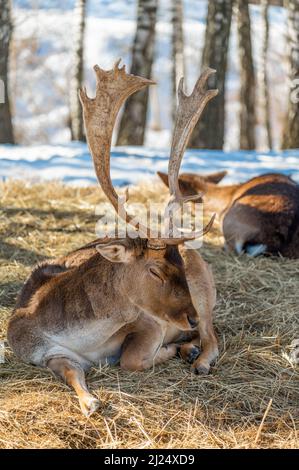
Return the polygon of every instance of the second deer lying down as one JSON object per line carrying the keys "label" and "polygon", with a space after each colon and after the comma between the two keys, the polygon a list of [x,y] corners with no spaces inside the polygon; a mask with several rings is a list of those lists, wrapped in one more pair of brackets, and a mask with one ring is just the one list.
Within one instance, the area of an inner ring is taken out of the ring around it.
{"label": "second deer lying down", "polygon": [[[83,414],[89,415],[98,408],[99,402],[89,393],[85,381],[85,371],[95,364],[120,361],[121,368],[131,370],[143,370],[175,356],[178,348],[177,341],[189,341],[180,347],[181,356],[192,364],[193,372],[207,373],[218,352],[217,342],[212,325],[212,313],[215,302],[215,290],[211,270],[195,250],[186,249],[184,242],[203,234],[196,233],[178,238],[151,238],[146,228],[138,225],[140,236],[134,240],[130,238],[97,240],[61,258],[38,266],[32,273],[22,289],[8,327],[8,340],[14,352],[25,362],[49,368],[74,388],[77,393]],[[123,68],[119,69],[117,63],[113,70],[105,71],[96,66],[97,85],[95,99],[88,98],[84,89],[80,93],[88,142],[99,183],[116,210],[118,199],[110,178],[110,147],[113,128],[118,111],[126,98],[136,91],[150,84],[149,80],[127,74]],[[182,81],[179,90],[179,104],[169,164],[170,197],[168,209],[175,203],[190,200],[183,197],[178,187],[178,175],[181,161],[189,137],[207,102],[216,94],[215,90],[205,90],[205,84],[212,70],[207,70],[198,81],[191,96],[187,98],[182,89]],[[133,219],[122,206],[125,220],[134,226]],[[199,345],[202,351],[199,355]]]}
{"label": "second deer lying down", "polygon": [[[282,174],[267,174],[255,177],[244,183],[222,186],[217,185],[227,173],[226,171],[204,176],[193,174],[181,174],[179,180],[181,190],[184,195],[192,195],[204,192],[204,203],[209,210],[217,212],[220,218],[227,249],[234,251],[239,254],[244,252],[253,257],[264,253],[277,254],[291,258],[299,258],[299,185],[289,177]],[[168,186],[168,176],[163,173],[158,173],[163,182]]]}

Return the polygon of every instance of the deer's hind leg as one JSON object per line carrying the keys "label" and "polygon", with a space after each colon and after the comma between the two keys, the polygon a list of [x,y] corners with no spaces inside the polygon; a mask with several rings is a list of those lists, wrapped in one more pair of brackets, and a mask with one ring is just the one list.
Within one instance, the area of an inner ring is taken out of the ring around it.
{"label": "deer's hind leg", "polygon": [[77,363],[76,363],[70,359],[63,357],[54,357],[47,362],[47,367],[51,369],[54,373],[56,375],[64,380],[66,384],[73,388],[77,394],[79,401],[80,407],[84,415],[88,417],[89,416],[98,409],[100,403],[97,399],[92,396],[88,390],[85,379],[85,374],[83,368]]}

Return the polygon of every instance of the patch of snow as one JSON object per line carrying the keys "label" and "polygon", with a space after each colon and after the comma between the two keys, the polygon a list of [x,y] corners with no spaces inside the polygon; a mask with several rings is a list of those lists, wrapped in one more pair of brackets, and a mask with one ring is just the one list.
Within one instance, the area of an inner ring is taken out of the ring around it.
{"label": "patch of snow", "polygon": [[[4,180],[9,178],[24,179],[32,182],[47,181],[55,179],[77,186],[93,185],[97,182],[90,154],[86,144],[74,142],[69,144],[29,146],[0,145],[0,179]],[[187,150],[183,158],[182,171],[189,172],[195,172],[204,174],[227,169],[229,173],[224,180],[226,183],[244,181],[259,174],[271,172],[281,172],[291,176],[299,183],[299,150],[290,150],[282,152],[254,152],[244,151],[228,152],[201,150]],[[137,147],[117,147],[112,150],[111,167],[112,182],[117,186],[121,186],[154,180],[157,171],[167,171],[169,152],[164,149]]]}

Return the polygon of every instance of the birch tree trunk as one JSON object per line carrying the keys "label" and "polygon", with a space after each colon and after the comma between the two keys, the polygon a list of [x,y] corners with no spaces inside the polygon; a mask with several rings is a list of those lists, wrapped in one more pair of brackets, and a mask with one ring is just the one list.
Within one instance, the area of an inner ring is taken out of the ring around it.
{"label": "birch tree trunk", "polygon": [[[132,63],[130,73],[151,79],[152,67],[154,57],[155,35],[155,31],[157,12],[157,4],[158,0],[139,0],[138,4],[137,27],[133,45],[132,56]],[[123,114],[120,121],[116,145],[143,145],[144,141],[146,125],[148,101],[149,92],[148,87],[131,96],[126,102]]]}
{"label": "birch tree trunk", "polygon": [[11,5],[10,0],[0,0],[0,99],[0,143],[14,143],[14,139],[12,121],[8,88],[9,51],[12,31],[11,10]]}
{"label": "birch tree trunk", "polygon": [[81,105],[78,96],[78,90],[81,86],[83,80],[84,60],[84,38],[85,26],[86,4],[86,0],[76,0],[74,15],[75,26],[74,29],[74,46],[73,55],[72,74],[70,84],[70,117],[71,139],[74,140],[85,141],[84,132],[83,119]]}
{"label": "birch tree trunk", "polygon": [[255,95],[256,85],[255,74],[252,55],[251,32],[251,25],[248,1],[246,0],[237,0],[237,19],[238,29],[239,49],[240,65],[241,69],[240,73],[241,79],[240,102],[240,149],[251,150],[256,148],[255,137],[255,125],[256,121],[255,116]]}
{"label": "birch tree trunk", "polygon": [[282,147],[285,148],[299,148],[299,0],[286,0],[286,6],[288,9],[288,37],[289,59],[289,75],[290,87],[288,113],[285,125]]}
{"label": "birch tree trunk", "polygon": [[209,82],[210,88],[219,88],[219,93],[208,105],[204,111],[201,119],[195,128],[191,137],[190,147],[198,148],[223,149],[224,138],[225,98],[225,82],[227,66],[227,56],[231,24],[232,10],[233,0],[209,0],[208,7],[208,12],[205,37],[205,41],[202,58],[202,70],[209,66],[217,70],[217,74],[210,77]]}
{"label": "birch tree trunk", "polygon": [[172,118],[173,122],[175,121],[177,104],[177,90],[179,81],[181,77],[185,77],[184,45],[183,24],[183,7],[182,0],[171,0],[171,11],[172,33]]}
{"label": "birch tree trunk", "polygon": [[261,0],[261,9],[263,36],[262,62],[261,77],[261,85],[263,105],[264,123],[266,130],[266,135],[268,148],[271,150],[273,146],[272,132],[271,128],[270,113],[270,107],[269,86],[267,68],[267,60],[269,40],[269,25],[268,12],[269,0]]}

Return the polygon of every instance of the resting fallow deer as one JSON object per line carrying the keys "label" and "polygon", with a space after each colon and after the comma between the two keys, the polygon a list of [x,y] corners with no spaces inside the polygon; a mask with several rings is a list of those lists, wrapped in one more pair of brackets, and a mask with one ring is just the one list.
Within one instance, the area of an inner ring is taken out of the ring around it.
{"label": "resting fallow deer", "polygon": [[[251,256],[255,256],[266,253],[271,254],[278,254],[291,258],[299,258],[299,185],[288,176],[281,174],[265,174],[251,179],[245,183],[221,186],[217,185],[228,172],[224,171],[205,176],[195,174],[181,173],[179,180],[180,189],[184,195],[195,195],[199,193],[204,194],[204,202],[207,209],[214,211],[219,215],[227,249],[240,254],[244,252]],[[168,174],[157,172],[161,179],[168,187]]]}
{"label": "resting fallow deer", "polygon": [[[218,352],[217,342],[212,325],[212,313],[215,302],[215,289],[211,270],[195,250],[187,249],[183,242],[200,236],[211,227],[209,223],[202,232],[183,234],[180,238],[168,237],[151,238],[147,228],[134,222],[131,215],[127,213],[122,200],[123,218],[140,233],[137,238],[109,239],[99,239],[61,258],[41,264],[35,268],[22,289],[8,327],[8,341],[15,354],[25,362],[49,368],[76,391],[82,411],[87,417],[98,408],[100,402],[88,392],[85,380],[85,373],[92,365],[120,362],[121,367],[128,370],[143,370],[176,356],[179,341],[190,341],[181,345],[180,352],[182,358],[192,363],[193,372],[207,373]],[[96,66],[96,97],[91,99],[83,88],[79,93],[82,105],[87,138],[99,184],[116,211],[118,204],[118,197],[110,179],[110,148],[113,128],[118,111],[127,97],[154,82],[128,73],[117,62],[112,70],[106,71]],[[182,196],[178,186],[178,177],[181,161],[189,137],[207,102],[216,94],[217,90],[206,90],[205,85],[208,77],[213,71],[209,68],[198,80],[190,97],[184,94],[182,80],[179,87],[179,102],[169,164],[170,199],[167,208],[171,214],[171,205],[195,199]],[[203,351],[199,356],[199,345]]]}

